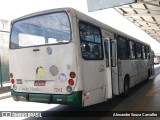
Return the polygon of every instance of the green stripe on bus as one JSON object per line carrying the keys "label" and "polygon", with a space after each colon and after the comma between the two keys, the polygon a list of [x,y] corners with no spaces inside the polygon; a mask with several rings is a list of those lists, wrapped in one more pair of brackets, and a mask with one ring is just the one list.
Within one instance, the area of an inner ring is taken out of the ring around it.
{"label": "green stripe on bus", "polygon": [[70,95],[53,95],[53,102],[56,103],[60,104],[73,105],[78,107],[82,107],[82,93],[80,90],[79,92],[75,92]]}
{"label": "green stripe on bus", "polygon": [[30,93],[29,94],[27,93],[16,92],[13,90],[11,90],[11,94],[14,100],[16,101],[24,99],[23,100],[23,101],[27,101],[28,98],[30,102],[31,101],[38,102],[47,103],[62,104],[67,105],[71,105],[79,107],[82,107],[82,91],[73,92],[72,94],[68,95],[56,95],[48,94],[44,94],[34,93],[36,94]]}

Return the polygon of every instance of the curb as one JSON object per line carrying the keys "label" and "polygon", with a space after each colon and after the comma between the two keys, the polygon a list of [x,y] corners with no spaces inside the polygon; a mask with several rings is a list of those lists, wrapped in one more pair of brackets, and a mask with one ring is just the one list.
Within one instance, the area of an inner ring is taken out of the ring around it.
{"label": "curb", "polygon": [[10,92],[11,86],[6,86],[1,88],[0,89],[0,94],[1,94],[5,93]]}
{"label": "curb", "polygon": [[12,97],[11,96],[11,94],[10,93],[7,93],[0,95],[0,100],[4,99]]}
{"label": "curb", "polygon": [[8,86],[0,88],[0,100],[11,97],[10,88],[10,86]]}

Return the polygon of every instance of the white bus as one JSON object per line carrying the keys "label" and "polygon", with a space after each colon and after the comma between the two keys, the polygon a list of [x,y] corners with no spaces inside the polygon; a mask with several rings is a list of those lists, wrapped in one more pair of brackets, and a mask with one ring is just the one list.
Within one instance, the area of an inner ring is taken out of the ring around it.
{"label": "white bus", "polygon": [[149,78],[152,73],[153,63],[151,62],[150,51],[151,49],[149,45],[134,38],[126,34],[112,28],[86,15],[71,8],[61,8],[59,9],[48,10],[27,15],[12,21],[11,25],[10,44],[10,56],[9,61],[10,67],[11,93],[14,100],[19,101],[28,101],[50,103],[72,105],[82,107],[100,103],[112,98],[117,95],[123,94],[127,94],[129,89],[144,80]]}

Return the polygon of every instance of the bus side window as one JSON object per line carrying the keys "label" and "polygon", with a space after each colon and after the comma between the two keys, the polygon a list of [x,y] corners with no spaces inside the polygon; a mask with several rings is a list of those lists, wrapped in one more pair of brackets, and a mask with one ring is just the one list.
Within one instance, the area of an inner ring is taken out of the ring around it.
{"label": "bus side window", "polygon": [[87,43],[81,43],[82,45],[81,46],[82,52],[82,56],[87,59],[95,59],[100,58],[100,49],[98,45],[95,45],[91,43],[85,42]]}
{"label": "bus side window", "polygon": [[121,60],[125,60],[129,58],[128,51],[128,49],[127,44],[128,46],[127,41],[125,38],[119,37],[118,38],[118,54],[119,52],[118,56],[120,59]]}
{"label": "bus side window", "polygon": [[99,58],[100,56],[99,50],[100,52],[100,50],[98,45],[94,45],[92,49],[92,52],[95,57],[95,58]]}
{"label": "bus side window", "polygon": [[91,52],[90,49],[91,51],[89,43],[82,43],[81,47],[82,49],[82,56],[86,59],[94,58],[94,57]]}
{"label": "bus side window", "polygon": [[135,59],[135,43],[133,41],[129,41],[129,45],[130,53],[130,59]]}
{"label": "bus side window", "polygon": [[145,46],[142,46],[142,56],[144,60],[146,57],[145,50]]}
{"label": "bus side window", "polygon": [[145,48],[146,59],[150,59],[149,48],[147,45]]}
{"label": "bus side window", "polygon": [[101,33],[100,29],[97,27],[81,21],[79,23],[79,29],[80,39],[81,45],[82,57],[87,60],[102,60],[103,58],[102,46]]}
{"label": "bus side window", "polygon": [[137,59],[142,59],[142,49],[141,44],[137,43],[136,44],[136,53]]}

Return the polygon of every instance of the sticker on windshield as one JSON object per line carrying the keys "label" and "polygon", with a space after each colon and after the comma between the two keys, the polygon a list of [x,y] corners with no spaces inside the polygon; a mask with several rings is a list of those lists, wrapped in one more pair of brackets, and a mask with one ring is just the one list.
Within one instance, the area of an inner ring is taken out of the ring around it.
{"label": "sticker on windshield", "polygon": [[52,48],[48,47],[47,50],[46,50],[48,55],[51,55],[52,53]]}

